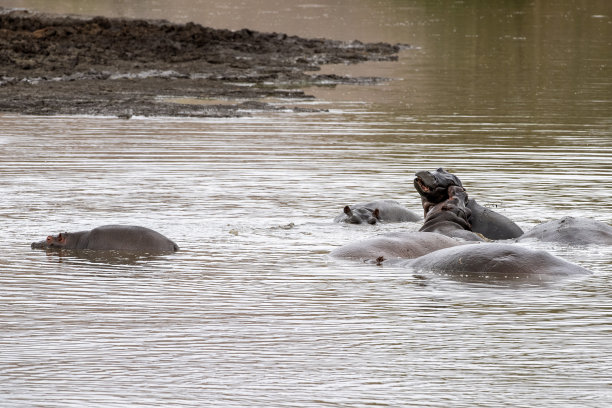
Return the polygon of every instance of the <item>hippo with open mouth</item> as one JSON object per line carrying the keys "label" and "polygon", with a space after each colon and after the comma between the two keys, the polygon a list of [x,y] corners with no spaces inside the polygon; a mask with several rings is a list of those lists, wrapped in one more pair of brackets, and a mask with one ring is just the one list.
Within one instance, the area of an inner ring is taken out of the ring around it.
{"label": "hippo with open mouth", "polygon": [[[473,232],[481,234],[485,237],[492,240],[507,239],[517,238],[523,235],[523,230],[511,220],[504,216],[480,205],[473,199],[469,199],[466,206],[471,212],[468,221]],[[420,171],[415,174],[414,185],[421,198],[426,217],[430,209],[434,206],[448,199],[449,186],[463,187],[461,182],[458,177],[450,173],[446,172],[442,167],[432,172],[428,171]]]}
{"label": "hippo with open mouth", "polygon": [[163,235],[151,229],[139,226],[106,225],[86,231],[74,232],[65,232],[54,236],[50,235],[44,240],[30,244],[32,249],[59,249],[92,250],[122,251],[131,252],[163,253],[179,251],[178,245]]}
{"label": "hippo with open mouth", "polygon": [[429,207],[448,199],[448,187],[453,186],[463,187],[463,186],[459,178],[453,174],[447,172],[442,168],[438,168],[435,172],[424,171],[420,171],[415,174],[414,185],[421,198],[424,210],[426,216],[429,210]]}

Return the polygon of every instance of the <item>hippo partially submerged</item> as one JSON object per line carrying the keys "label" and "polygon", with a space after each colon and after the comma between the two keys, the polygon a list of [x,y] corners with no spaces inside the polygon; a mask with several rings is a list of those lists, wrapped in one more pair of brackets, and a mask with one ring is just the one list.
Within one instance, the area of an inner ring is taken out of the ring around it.
{"label": "hippo partially submerged", "polygon": [[429,232],[397,232],[380,235],[376,237],[355,242],[342,246],[333,250],[330,255],[335,258],[358,260],[366,262],[371,261],[375,261],[379,262],[383,260],[398,259],[407,259],[416,258],[434,251],[444,248],[460,245],[458,241],[440,234]]}
{"label": "hippo partially submerged", "polygon": [[[469,199],[466,206],[471,212],[468,221],[473,232],[481,234],[485,237],[492,240],[507,239],[517,238],[523,234],[522,229],[508,218],[498,213],[480,205],[473,199]],[[420,171],[415,174],[414,185],[421,198],[425,214],[426,215],[431,207],[448,199],[448,187],[453,186],[463,187],[461,182],[458,177],[450,173],[446,172],[443,168],[440,168],[433,172],[425,171]]]}
{"label": "hippo partially submerged", "polygon": [[55,236],[48,236],[45,240],[31,244],[31,249],[50,249],[99,250],[156,253],[161,253],[178,251],[178,245],[163,235],[151,229],[139,226],[106,225],[87,231],[74,232],[74,233],[67,232],[61,233]]}
{"label": "hippo partially submerged", "polygon": [[424,223],[419,231],[426,232],[436,232],[453,238],[457,238],[470,241],[483,241],[482,237],[474,233],[468,220],[472,212],[466,207],[468,200],[468,195],[462,187],[452,185],[448,187],[447,199],[432,206],[428,201],[426,206],[428,209]]}
{"label": "hippo partially submerged", "polygon": [[438,250],[405,263],[404,265],[416,270],[423,270],[445,275],[459,280],[488,282],[495,281],[526,281],[535,282],[573,276],[587,275],[592,273],[584,268],[566,261],[541,250],[532,250],[515,244],[493,243],[478,243],[480,244],[461,245]]}
{"label": "hippo partially submerged", "polygon": [[432,172],[428,171],[420,171],[415,174],[414,185],[421,198],[425,216],[426,216],[429,210],[429,206],[439,203],[448,199],[448,187],[453,186],[463,187],[459,178],[453,174],[447,172],[442,168],[438,168],[437,170]]}
{"label": "hippo partially submerged", "polygon": [[602,222],[587,218],[579,218],[568,216],[560,219],[547,222],[538,225],[520,237],[517,241],[536,240],[547,242],[553,242],[570,245],[587,245],[591,244],[604,245],[612,245],[612,227]]}
{"label": "hippo partially submerged", "polygon": [[352,205],[344,206],[343,213],[334,218],[334,222],[342,222],[356,224],[375,224],[379,222],[415,222],[421,219],[417,214],[403,206],[396,201],[387,199]]}

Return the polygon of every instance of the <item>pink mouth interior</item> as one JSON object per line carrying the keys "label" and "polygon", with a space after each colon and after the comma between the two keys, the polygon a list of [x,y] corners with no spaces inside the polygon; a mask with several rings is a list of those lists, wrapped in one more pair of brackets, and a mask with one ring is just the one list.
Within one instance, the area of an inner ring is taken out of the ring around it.
{"label": "pink mouth interior", "polygon": [[419,178],[417,178],[417,182],[421,189],[425,192],[429,192],[431,189],[423,183],[421,179]]}

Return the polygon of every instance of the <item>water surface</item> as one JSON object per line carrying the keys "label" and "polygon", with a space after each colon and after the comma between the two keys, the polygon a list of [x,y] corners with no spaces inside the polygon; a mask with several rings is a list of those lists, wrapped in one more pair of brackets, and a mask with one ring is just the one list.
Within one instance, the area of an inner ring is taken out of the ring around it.
{"label": "water surface", "polygon": [[[157,2],[86,2],[79,6],[63,1],[44,3],[49,11],[197,20],[203,24],[337,38],[410,43],[397,62],[325,67],[324,71],[357,75],[384,75],[396,80],[378,85],[307,89],[326,112],[256,114],[243,118],[197,120],[169,118],[46,117],[0,116],[0,209],[5,255],[0,261],[0,405],[9,407],[156,406],[420,406],[583,406],[599,407],[612,404],[610,333],[612,285],[612,249],[603,246],[577,247],[529,243],[594,271],[590,277],[530,286],[471,284],[400,268],[333,260],[327,254],[338,245],[385,232],[418,229],[417,223],[350,227],[331,222],[344,205],[377,198],[394,198],[420,213],[420,200],[411,183],[415,171],[443,166],[459,175],[470,195],[516,221],[523,229],[566,215],[590,217],[612,224],[612,192],[611,11],[607,2],[516,2],[503,6],[406,2],[337,2],[306,5],[272,2],[178,3],[170,9]],[[59,231],[87,229],[107,223],[142,224],[166,234],[182,247],[177,254],[123,263],[63,256],[30,250],[29,243]],[[278,102],[311,107],[312,100]],[[21,2],[17,5],[42,8],[42,2]]]}

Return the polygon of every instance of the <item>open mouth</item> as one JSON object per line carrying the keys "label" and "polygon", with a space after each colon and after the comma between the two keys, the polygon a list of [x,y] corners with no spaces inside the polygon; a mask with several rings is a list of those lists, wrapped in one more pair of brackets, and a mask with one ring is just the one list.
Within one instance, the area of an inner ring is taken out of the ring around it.
{"label": "open mouth", "polygon": [[415,178],[415,183],[417,184],[421,191],[425,192],[429,192],[431,191],[431,187],[430,189],[427,185],[426,186],[420,177],[416,177],[418,178]]}

